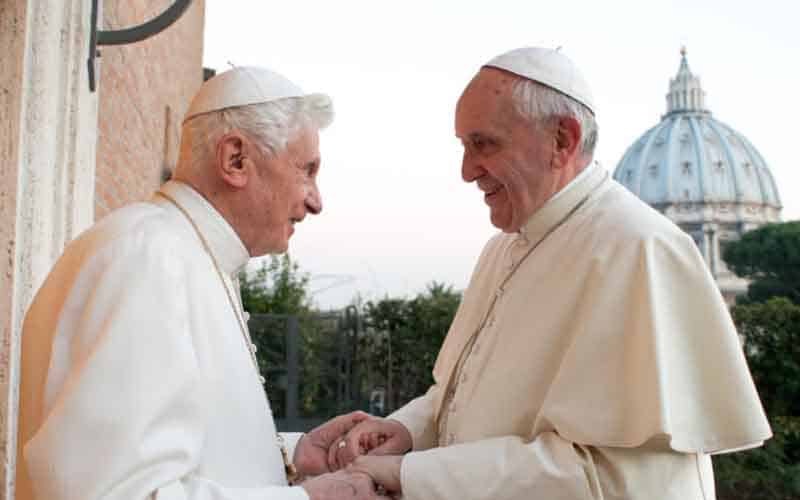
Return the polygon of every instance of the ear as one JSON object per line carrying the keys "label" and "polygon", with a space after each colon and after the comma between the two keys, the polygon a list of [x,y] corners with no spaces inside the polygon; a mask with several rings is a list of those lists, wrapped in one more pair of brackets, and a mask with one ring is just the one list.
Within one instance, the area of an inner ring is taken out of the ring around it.
{"label": "ear", "polygon": [[563,168],[575,160],[580,154],[580,144],[582,137],[582,132],[580,124],[577,120],[571,117],[561,117],[558,120],[555,132],[553,158],[553,168]]}
{"label": "ear", "polygon": [[221,138],[217,143],[216,160],[216,171],[221,180],[226,184],[233,188],[240,189],[247,185],[248,178],[253,172],[253,162],[247,155],[248,147],[247,139],[240,131],[232,131]]}

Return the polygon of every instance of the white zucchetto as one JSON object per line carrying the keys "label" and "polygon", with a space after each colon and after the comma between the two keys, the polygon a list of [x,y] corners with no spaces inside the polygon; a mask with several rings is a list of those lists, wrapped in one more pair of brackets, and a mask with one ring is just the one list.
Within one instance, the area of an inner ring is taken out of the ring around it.
{"label": "white zucchetto", "polygon": [[574,63],[558,50],[534,47],[527,47],[512,50],[495,57],[485,64],[484,67],[492,67],[507,71],[527,79],[540,83],[557,91],[583,104],[595,115],[595,109],[591,91],[588,83]]}
{"label": "white zucchetto", "polygon": [[264,68],[248,66],[242,66],[228,70],[213,77],[204,83],[193,99],[184,117],[184,122],[199,115],[230,108],[238,107],[269,102],[291,97],[304,97],[308,95],[297,85],[282,75]]}

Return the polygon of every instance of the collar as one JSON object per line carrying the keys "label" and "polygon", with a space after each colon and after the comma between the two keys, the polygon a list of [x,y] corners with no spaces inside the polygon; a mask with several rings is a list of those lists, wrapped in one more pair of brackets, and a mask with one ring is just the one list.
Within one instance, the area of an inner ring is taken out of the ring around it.
{"label": "collar", "polygon": [[550,199],[523,224],[519,231],[520,236],[529,241],[538,241],[552,225],[557,223],[588,195],[608,179],[608,172],[598,162],[592,162],[567,185]]}
{"label": "collar", "polygon": [[552,196],[548,202],[552,202],[570,191],[577,184],[591,173],[593,167],[599,164],[593,161],[579,172],[577,176],[570,181],[566,186]]}
{"label": "collar", "polygon": [[[204,197],[188,184],[179,181],[171,180],[161,186],[160,190],[171,197],[183,207],[195,223],[205,239],[224,273],[230,276],[236,276],[241,269],[245,266],[250,258],[249,253],[238,235],[233,228],[211,204]],[[162,206],[167,206],[177,210],[170,202],[161,197],[154,195],[151,201]]]}

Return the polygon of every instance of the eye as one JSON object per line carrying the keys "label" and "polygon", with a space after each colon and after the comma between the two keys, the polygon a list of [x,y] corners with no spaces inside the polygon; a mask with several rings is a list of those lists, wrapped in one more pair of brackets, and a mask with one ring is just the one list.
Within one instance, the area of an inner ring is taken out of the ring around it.
{"label": "eye", "polygon": [[315,160],[307,163],[300,168],[308,178],[312,178],[316,175],[318,168],[318,164]]}
{"label": "eye", "polygon": [[498,143],[494,139],[475,134],[469,138],[468,147],[473,153],[482,154],[491,154],[497,147]]}

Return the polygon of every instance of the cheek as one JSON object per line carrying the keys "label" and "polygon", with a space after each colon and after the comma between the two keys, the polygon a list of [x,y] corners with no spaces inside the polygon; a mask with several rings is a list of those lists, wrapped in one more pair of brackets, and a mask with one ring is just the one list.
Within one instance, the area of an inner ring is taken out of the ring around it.
{"label": "cheek", "polygon": [[306,183],[301,183],[293,186],[292,195],[291,200],[292,198],[292,203],[304,203],[308,193],[308,187]]}
{"label": "cheek", "polygon": [[519,186],[521,177],[514,161],[506,157],[494,161],[489,172],[492,177],[505,186],[509,190],[516,190]]}

